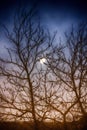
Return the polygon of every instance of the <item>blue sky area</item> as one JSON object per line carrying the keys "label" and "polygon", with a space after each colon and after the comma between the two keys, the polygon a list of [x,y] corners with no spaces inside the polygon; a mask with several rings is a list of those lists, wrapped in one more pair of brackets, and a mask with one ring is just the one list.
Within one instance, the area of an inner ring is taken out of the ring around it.
{"label": "blue sky area", "polygon": [[[85,21],[86,23],[87,19],[87,5],[86,1],[82,0],[0,0],[0,23],[3,23],[11,27],[12,21],[12,16],[14,11],[17,7],[21,5],[27,8],[31,7],[34,3],[37,3],[37,6],[41,21],[41,23],[47,27],[52,32],[54,32],[56,29],[58,33],[58,37],[62,37],[64,32],[68,30],[72,24],[78,24],[80,22]],[[5,43],[4,37],[1,33],[2,31],[3,33],[3,29],[1,27],[0,37],[0,47],[3,54],[3,47]]]}

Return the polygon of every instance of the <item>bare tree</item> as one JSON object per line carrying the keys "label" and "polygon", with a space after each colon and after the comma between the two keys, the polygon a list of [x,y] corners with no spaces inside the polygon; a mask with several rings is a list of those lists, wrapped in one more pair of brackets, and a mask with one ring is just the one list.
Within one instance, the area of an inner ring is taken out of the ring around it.
{"label": "bare tree", "polygon": [[30,10],[24,9],[26,10],[20,10],[16,15],[14,19],[13,29],[11,33],[5,26],[4,26],[6,33],[7,38],[9,41],[10,46],[7,50],[8,54],[6,54],[5,58],[1,57],[0,60],[1,63],[0,68],[0,76],[2,76],[2,81],[0,91],[0,99],[7,104],[5,107],[6,109],[8,118],[12,120],[13,119],[15,118],[21,120],[27,120],[34,121],[34,130],[38,130],[38,126],[37,121],[40,118],[41,114],[39,114],[38,109],[40,110],[40,101],[39,94],[40,96],[42,92],[41,81],[41,77],[42,73],[41,70],[41,66],[39,62],[41,58],[43,58],[46,53],[50,48],[50,45],[52,41],[50,35],[42,28],[38,19],[34,8]]}
{"label": "bare tree", "polygon": [[86,94],[87,96],[87,89],[86,85],[87,77],[87,24],[83,23],[79,24],[76,30],[72,27],[72,30],[70,34],[67,38],[67,44],[69,49],[70,57],[69,63],[70,65],[70,78],[72,86],[73,92],[74,90],[76,100],[78,101],[79,107],[81,110],[82,115],[85,115],[87,112],[85,108],[86,103],[87,105],[87,101],[85,102],[83,102],[85,101],[83,100],[87,98]]}
{"label": "bare tree", "polygon": [[[84,116],[87,114],[86,108],[87,108],[87,24],[81,24],[75,29],[73,26],[71,30],[66,36],[66,42],[64,45],[58,44],[60,45],[54,45],[52,44],[55,38],[55,34],[52,36],[42,27],[39,21],[34,8],[31,8],[31,10],[21,10],[16,14],[14,18],[14,22],[12,31],[7,29],[4,25],[6,36],[9,41],[10,47],[6,48],[7,52],[4,57],[0,57],[0,77],[2,78],[1,82],[0,91],[0,99],[2,102],[0,105],[1,109],[5,108],[5,111],[1,113],[5,119],[13,120],[17,120],[34,121],[34,130],[38,130],[38,120],[43,121],[49,119],[53,121],[57,121],[62,120],[64,124],[64,129],[67,130],[67,123],[66,125],[67,120],[71,118],[74,119],[75,115],[79,115]],[[45,58],[46,62],[44,64],[40,64],[40,60]]]}
{"label": "bare tree", "polygon": [[[53,48],[52,56],[50,53],[47,56],[48,61],[47,64],[48,68],[50,69],[56,80],[55,79],[55,84],[59,85],[60,83],[61,90],[63,94],[62,95],[63,98],[60,99],[62,99],[62,103],[66,105],[65,108],[65,110],[63,110],[64,108],[62,105],[61,110],[62,108],[61,114],[63,115],[63,119],[66,120],[66,117],[68,113],[69,115],[72,111],[73,109],[73,116],[77,113],[79,117],[79,113],[83,115],[83,116],[86,115],[87,111],[86,112],[87,102],[87,25],[83,23],[81,24],[79,24],[79,26],[75,28],[73,26],[69,33],[66,33],[66,44],[65,42],[63,47],[62,44]],[[52,102],[51,104],[53,108],[58,109],[57,105],[54,105],[57,107],[55,108]],[[58,102],[59,101],[57,97],[54,102]],[[61,104],[60,105],[61,107]]]}

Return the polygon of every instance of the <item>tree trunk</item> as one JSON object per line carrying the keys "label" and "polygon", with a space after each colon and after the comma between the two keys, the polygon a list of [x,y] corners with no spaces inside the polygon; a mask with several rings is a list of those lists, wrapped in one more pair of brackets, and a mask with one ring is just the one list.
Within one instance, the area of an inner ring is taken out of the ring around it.
{"label": "tree trunk", "polygon": [[39,130],[38,127],[36,116],[35,112],[36,114],[35,109],[34,98],[33,87],[29,77],[28,76],[30,90],[31,102],[32,110],[32,114],[34,122],[34,130]]}
{"label": "tree trunk", "polygon": [[81,101],[79,99],[79,103],[81,111],[83,115],[84,117],[86,113],[86,112],[83,107]]}
{"label": "tree trunk", "polygon": [[66,115],[63,116],[63,117],[64,129],[65,130],[67,130],[67,124],[66,119]]}

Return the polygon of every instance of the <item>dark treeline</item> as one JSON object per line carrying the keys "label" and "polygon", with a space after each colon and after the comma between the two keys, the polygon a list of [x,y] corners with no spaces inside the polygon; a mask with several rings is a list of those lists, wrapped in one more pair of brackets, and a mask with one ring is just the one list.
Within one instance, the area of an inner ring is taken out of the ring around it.
{"label": "dark treeline", "polygon": [[[7,130],[5,129],[12,130],[33,130],[34,129],[34,125],[33,122],[25,122],[27,121],[23,122],[11,122],[5,121],[7,122],[0,122],[0,129],[3,130]],[[37,124],[38,122],[38,129],[41,130],[65,130],[64,124],[59,122],[55,123],[49,122],[39,122],[38,120]],[[82,119],[78,121],[74,122],[67,122],[67,130],[74,130],[72,129],[77,130],[86,130],[87,128],[87,123],[86,125],[87,119],[87,118],[83,119]]]}

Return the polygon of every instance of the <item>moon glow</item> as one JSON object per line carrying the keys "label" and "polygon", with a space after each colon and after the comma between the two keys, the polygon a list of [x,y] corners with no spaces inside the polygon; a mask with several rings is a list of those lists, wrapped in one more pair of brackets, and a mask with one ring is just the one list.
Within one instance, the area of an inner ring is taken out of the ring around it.
{"label": "moon glow", "polygon": [[40,58],[40,63],[43,64],[47,61],[45,60],[47,59],[43,58],[41,60]]}

